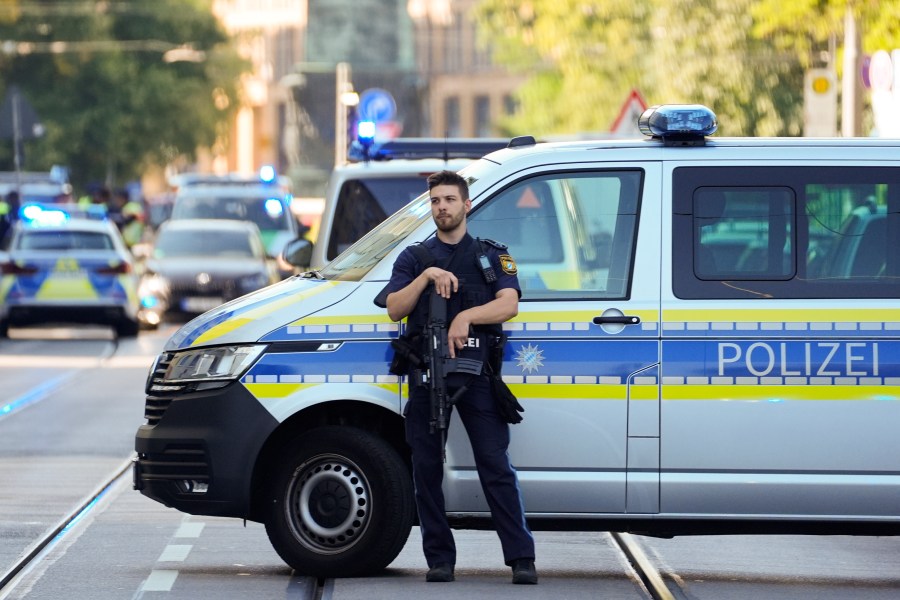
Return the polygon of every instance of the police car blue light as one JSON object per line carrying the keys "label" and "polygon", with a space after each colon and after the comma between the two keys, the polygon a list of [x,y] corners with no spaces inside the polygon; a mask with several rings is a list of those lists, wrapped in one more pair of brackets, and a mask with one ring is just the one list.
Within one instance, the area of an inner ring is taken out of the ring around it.
{"label": "police car blue light", "polygon": [[638,124],[640,131],[646,135],[661,139],[665,142],[686,143],[694,142],[702,144],[705,137],[713,134],[717,129],[717,120],[713,111],[703,105],[693,104],[683,105],[659,105],[653,106],[644,111],[640,117]]}
{"label": "police car blue light", "polygon": [[369,145],[374,141],[376,130],[375,123],[372,121],[360,121],[357,126],[357,138],[362,145]]}
{"label": "police car blue light", "polygon": [[270,198],[265,201],[264,206],[266,212],[270,217],[275,218],[279,217],[283,214],[284,210],[282,203],[279,199],[275,198]]}
{"label": "police car blue light", "polygon": [[266,183],[271,183],[275,181],[276,177],[276,172],[273,166],[269,165],[265,165],[260,169],[259,174],[260,180]]}
{"label": "police car blue light", "polygon": [[28,205],[23,207],[21,213],[24,221],[39,226],[54,226],[62,224],[69,220],[69,215],[65,211],[59,210],[46,210],[38,205]]}

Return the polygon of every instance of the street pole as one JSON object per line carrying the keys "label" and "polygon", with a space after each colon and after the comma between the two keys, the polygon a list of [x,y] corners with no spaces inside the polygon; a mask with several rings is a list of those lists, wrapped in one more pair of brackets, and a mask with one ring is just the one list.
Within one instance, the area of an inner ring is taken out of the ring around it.
{"label": "street pole", "polygon": [[841,133],[843,137],[854,137],[860,135],[862,124],[862,89],[859,81],[860,77],[862,57],[861,52],[861,35],[858,24],[853,13],[852,6],[848,6],[845,16],[844,39],[844,53],[842,87],[842,120]]}
{"label": "street pole", "polygon": [[19,92],[17,87],[13,85],[11,99],[11,106],[14,152],[14,166],[16,182],[15,190],[17,194],[21,194],[21,180],[20,131],[19,100]]}
{"label": "street pole", "polygon": [[347,133],[348,123],[348,109],[343,100],[344,94],[352,90],[351,75],[351,68],[348,62],[338,62],[336,68],[335,107],[335,167],[347,163],[348,145]]}

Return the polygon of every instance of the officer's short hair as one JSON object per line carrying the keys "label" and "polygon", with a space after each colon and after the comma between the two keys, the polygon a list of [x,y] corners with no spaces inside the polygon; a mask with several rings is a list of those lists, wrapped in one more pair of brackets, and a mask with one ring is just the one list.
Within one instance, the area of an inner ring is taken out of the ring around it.
{"label": "officer's short hair", "polygon": [[427,179],[428,188],[430,192],[434,187],[441,185],[456,185],[460,191],[461,199],[466,201],[469,197],[469,191],[467,182],[464,177],[455,172],[447,170],[444,170],[431,174]]}

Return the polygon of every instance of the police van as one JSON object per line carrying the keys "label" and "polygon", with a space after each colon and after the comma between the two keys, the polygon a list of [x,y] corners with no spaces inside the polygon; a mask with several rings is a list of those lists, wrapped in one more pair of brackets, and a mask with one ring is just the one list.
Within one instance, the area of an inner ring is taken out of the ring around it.
{"label": "police van", "polygon": [[[639,121],[647,139],[540,143],[521,137],[463,169],[474,199],[468,227],[475,236],[502,240],[519,265],[523,293],[517,317],[507,323],[503,378],[525,408],[524,421],[512,427],[511,459],[517,470],[532,530],[612,530],[654,535],[757,533],[899,534],[900,519],[900,243],[900,141],[872,139],[734,139],[714,137],[716,116],[698,104],[648,108]],[[184,325],[167,343],[147,378],[146,422],[136,433],[135,487],[147,496],[183,512],[263,521],[275,549],[297,572],[324,577],[372,573],[392,563],[416,520],[402,419],[407,382],[389,373],[392,340],[404,331],[373,303],[402,248],[436,234],[425,192],[322,268],[231,302]],[[445,478],[446,508],[454,528],[492,528],[464,428],[455,422],[449,432]]]}
{"label": "police van", "polygon": [[[399,138],[377,143],[374,138],[361,135],[352,144],[349,153],[350,163],[335,166],[328,181],[319,231],[312,251],[310,267],[319,268],[335,258],[369,231],[422,193],[424,180],[432,173],[445,169],[458,171],[484,155],[507,145],[510,139],[486,138]],[[359,126],[364,127],[368,122],[362,121]]]}

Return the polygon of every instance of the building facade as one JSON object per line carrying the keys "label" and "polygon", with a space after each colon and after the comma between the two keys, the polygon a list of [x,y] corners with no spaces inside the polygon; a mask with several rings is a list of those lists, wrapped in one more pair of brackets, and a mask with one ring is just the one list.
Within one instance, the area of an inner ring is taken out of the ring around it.
{"label": "building facade", "polygon": [[349,109],[340,104],[336,74],[339,62],[349,66],[349,86],[357,93],[382,86],[396,98],[396,120],[388,130],[394,134],[415,137],[486,137],[498,135],[497,120],[514,111],[513,93],[523,79],[493,65],[489,51],[478,46],[471,10],[478,0],[214,0],[214,12],[239,43],[243,55],[250,60],[254,71],[243,80],[243,101],[232,130],[232,138],[211,153],[200,167],[218,172],[253,172],[264,164],[272,164],[302,184],[298,195],[320,195],[334,160],[335,137],[346,133],[336,131],[337,111]]}

